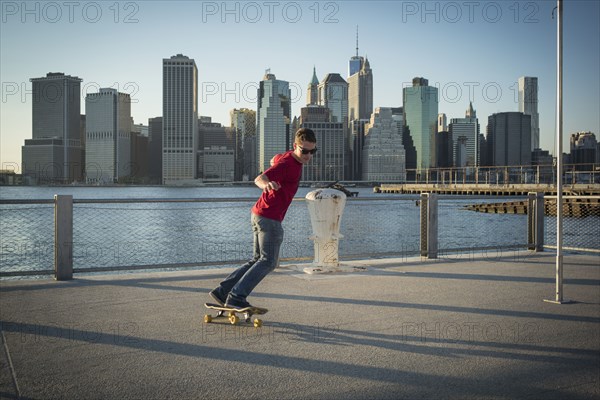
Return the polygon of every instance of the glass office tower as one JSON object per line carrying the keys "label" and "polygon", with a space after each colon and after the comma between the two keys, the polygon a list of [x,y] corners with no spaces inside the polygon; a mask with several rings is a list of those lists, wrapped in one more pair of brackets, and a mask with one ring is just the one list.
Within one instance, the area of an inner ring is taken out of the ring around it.
{"label": "glass office tower", "polygon": [[277,154],[292,149],[292,138],[290,133],[291,97],[291,93],[289,87],[289,82],[276,79],[275,75],[267,71],[263,79],[259,84],[258,94],[257,115],[257,146],[258,166],[259,174],[269,168],[271,158]]}
{"label": "glass office tower", "polygon": [[435,87],[428,86],[428,80],[421,77],[413,78],[412,87],[407,87],[403,89],[403,98],[404,120],[406,126],[413,141],[414,146],[416,150],[416,169],[421,170],[436,167],[436,142],[438,107],[438,89]]}

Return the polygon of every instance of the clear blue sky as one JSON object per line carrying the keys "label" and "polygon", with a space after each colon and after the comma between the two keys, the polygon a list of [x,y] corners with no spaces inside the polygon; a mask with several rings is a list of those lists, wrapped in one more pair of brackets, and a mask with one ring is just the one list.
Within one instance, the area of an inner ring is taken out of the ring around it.
{"label": "clear blue sky", "polygon": [[[314,65],[320,80],[328,73],[338,72],[346,79],[348,59],[355,54],[357,24],[359,28],[359,55],[368,56],[374,75],[374,106],[402,106],[402,90],[417,75],[440,87],[439,111],[447,114],[448,119],[461,117],[472,100],[484,133],[489,115],[496,112],[517,111],[517,81],[520,76],[536,76],[539,80],[539,107],[542,148],[555,152],[556,20],[551,17],[556,1],[323,1],[224,2],[220,1],[119,1],[43,2],[2,1],[0,72],[2,87],[0,147],[1,168],[10,168],[21,161],[21,147],[31,135],[31,78],[44,76],[49,72],[62,72],[82,78],[82,114],[85,95],[102,87],[113,87],[132,95],[132,117],[136,123],[147,124],[148,118],[162,115],[162,59],[180,53],[196,60],[199,72],[199,112],[229,126],[229,111],[234,108],[256,108],[256,89],[267,68],[279,78],[291,82],[294,116],[305,105],[306,91]],[[600,7],[596,0],[566,1],[564,5],[564,149],[568,152],[568,136],[576,131],[592,131],[600,139],[600,55]]]}

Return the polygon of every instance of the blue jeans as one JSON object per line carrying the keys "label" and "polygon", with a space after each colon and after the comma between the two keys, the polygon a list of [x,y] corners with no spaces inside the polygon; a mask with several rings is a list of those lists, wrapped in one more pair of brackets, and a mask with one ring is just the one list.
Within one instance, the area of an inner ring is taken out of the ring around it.
{"label": "blue jeans", "polygon": [[252,214],[251,219],[254,241],[254,251],[253,258],[248,262],[236,270],[223,281],[220,284],[219,290],[225,297],[227,294],[237,301],[246,301],[247,297],[252,291],[262,280],[265,276],[276,268],[279,258],[279,254],[284,232],[282,226],[281,222]]}

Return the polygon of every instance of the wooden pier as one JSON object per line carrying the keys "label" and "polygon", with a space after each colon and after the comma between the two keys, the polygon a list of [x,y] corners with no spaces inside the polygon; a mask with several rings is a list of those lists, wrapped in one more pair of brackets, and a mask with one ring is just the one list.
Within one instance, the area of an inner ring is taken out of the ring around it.
{"label": "wooden pier", "polygon": [[[375,193],[411,194],[434,193],[448,195],[468,195],[491,196],[527,196],[528,193],[533,192],[543,193],[548,196],[557,196],[556,187],[552,185],[527,184],[497,185],[471,184],[441,185],[439,184],[382,184],[373,188]],[[563,195],[588,196],[596,196],[600,195],[600,184],[575,184],[563,186]]]}
{"label": "wooden pier", "polygon": [[[589,198],[583,197],[569,197],[563,199],[563,214],[568,217],[577,217],[600,216],[600,198],[596,197]],[[501,214],[528,214],[528,201],[511,201],[513,202],[491,203],[476,204],[464,206],[466,209],[478,212]],[[556,198],[551,198],[544,201],[544,214],[550,216],[556,216],[557,212]]]}

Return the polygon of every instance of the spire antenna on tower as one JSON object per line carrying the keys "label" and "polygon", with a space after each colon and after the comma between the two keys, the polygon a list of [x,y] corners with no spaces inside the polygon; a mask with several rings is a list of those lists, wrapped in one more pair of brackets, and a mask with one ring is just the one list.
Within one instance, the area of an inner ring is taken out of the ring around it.
{"label": "spire antenna on tower", "polygon": [[358,26],[357,24],[356,31],[356,57],[360,56],[359,55],[358,38]]}

